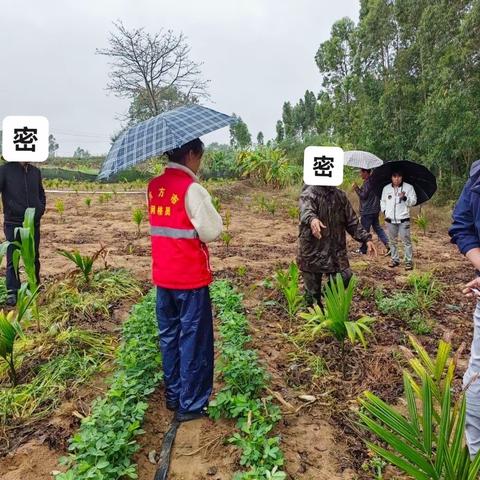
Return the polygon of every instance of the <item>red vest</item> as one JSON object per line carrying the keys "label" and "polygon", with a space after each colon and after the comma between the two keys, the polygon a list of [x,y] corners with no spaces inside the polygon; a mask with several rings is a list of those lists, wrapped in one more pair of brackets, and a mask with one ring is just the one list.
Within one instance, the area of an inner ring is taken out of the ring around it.
{"label": "red vest", "polygon": [[148,186],[148,207],[151,230],[152,262],[152,279],[154,284],[160,287],[174,289],[194,289],[209,285],[212,281],[212,277],[209,263],[209,255],[207,246],[200,240],[187,214],[185,206],[185,199],[188,188],[195,181],[189,174],[179,169],[167,168],[163,174],[151,180]]}

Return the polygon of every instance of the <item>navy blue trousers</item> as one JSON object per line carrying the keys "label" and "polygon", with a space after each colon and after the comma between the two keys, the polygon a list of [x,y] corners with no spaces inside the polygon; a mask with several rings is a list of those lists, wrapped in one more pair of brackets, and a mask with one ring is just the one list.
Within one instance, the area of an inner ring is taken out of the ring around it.
{"label": "navy blue trousers", "polygon": [[167,403],[178,404],[178,413],[197,412],[208,405],[208,400],[213,388],[214,358],[214,345],[212,311],[208,286],[202,288],[185,290],[169,289],[157,287],[157,293],[156,312],[160,335],[160,341]]}
{"label": "navy blue trousers", "polygon": [[[371,228],[372,228],[377,235],[381,242],[386,246],[388,246],[388,238],[380,224],[379,219],[379,213],[375,214],[369,214],[361,216],[361,223],[365,230],[369,233]],[[367,244],[362,244],[360,248],[361,253],[366,254],[367,252]]]}

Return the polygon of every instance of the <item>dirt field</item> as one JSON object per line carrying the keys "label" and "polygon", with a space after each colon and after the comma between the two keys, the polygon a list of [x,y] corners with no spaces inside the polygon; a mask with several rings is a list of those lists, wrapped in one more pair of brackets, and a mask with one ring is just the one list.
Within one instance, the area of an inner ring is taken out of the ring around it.
{"label": "dirt field", "polygon": [[[286,460],[285,469],[293,480],[335,480],[373,477],[360,468],[366,458],[366,450],[354,425],[357,396],[366,388],[395,403],[402,391],[399,345],[406,345],[407,324],[395,318],[381,317],[372,298],[361,297],[359,292],[380,287],[390,292],[405,285],[406,274],[402,267],[392,272],[387,266],[389,260],[381,255],[374,259],[352,254],[351,265],[359,280],[353,315],[368,314],[378,319],[368,350],[358,346],[349,351],[345,376],[338,371],[339,347],[328,339],[313,346],[313,351],[324,358],[327,372],[320,378],[312,378],[312,373],[299,359],[297,350],[287,334],[293,327],[281,306],[272,304],[271,300],[280,300],[280,294],[261,283],[295,258],[297,226],[287,213],[298,195],[295,191],[265,192],[246,183],[240,182],[222,188],[216,194],[221,198],[223,211],[230,210],[232,242],[228,249],[218,241],[211,245],[212,266],[217,278],[230,278],[242,289],[252,330],[253,344],[271,375],[271,390],[296,409],[305,404],[297,397],[302,394],[312,394],[318,400],[295,413],[282,405],[283,417],[278,427]],[[150,264],[148,229],[145,223],[139,238],[131,218],[132,208],[143,205],[144,195],[118,195],[107,203],[99,204],[95,195],[90,209],[84,203],[84,195],[48,194],[49,209],[42,224],[42,258],[43,278],[48,281],[63,277],[70,268],[66,259],[56,253],[57,249],[79,249],[83,253],[93,253],[103,243],[110,250],[108,263],[125,267],[141,280],[148,281]],[[471,336],[471,316],[473,304],[462,297],[459,287],[473,276],[473,271],[450,243],[446,231],[450,219],[447,210],[429,208],[430,230],[426,236],[413,229],[417,241],[414,245],[416,268],[422,271],[432,271],[443,286],[443,297],[435,304],[433,332],[419,338],[430,350],[445,333],[451,333],[455,348],[463,341],[468,343],[462,361],[466,362]],[[101,383],[75,393],[50,420],[33,426],[17,448],[0,460],[1,480],[43,480],[51,478],[51,472],[59,469],[57,461],[65,452],[66,440],[79,423],[73,411],[88,412],[89,401],[104,388]],[[229,423],[203,420],[180,426],[174,450],[170,478],[179,480],[230,479],[238,466],[239,452],[222,442],[234,429]],[[158,452],[172,415],[164,407],[161,387],[152,397],[144,428],[146,432],[140,439],[141,449],[137,455],[140,480],[152,479],[156,468],[147,458],[153,451]],[[275,215],[257,210],[258,195],[275,196],[278,207]],[[66,208],[62,219],[53,207],[56,198],[62,198]],[[123,310],[115,319],[118,324],[126,314]],[[357,243],[349,241],[350,250],[357,249]],[[63,433],[59,439],[59,424]]]}

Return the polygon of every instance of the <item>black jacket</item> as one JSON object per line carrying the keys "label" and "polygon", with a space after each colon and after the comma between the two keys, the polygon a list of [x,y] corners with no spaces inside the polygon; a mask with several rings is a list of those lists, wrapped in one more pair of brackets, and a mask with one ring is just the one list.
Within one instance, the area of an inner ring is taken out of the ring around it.
{"label": "black jacket", "polygon": [[30,164],[25,166],[18,162],[10,162],[0,166],[0,190],[2,194],[2,199],[4,215],[4,224],[10,224],[21,225],[23,222],[25,211],[28,207],[35,208],[35,220],[38,223],[46,208],[46,198],[42,183],[41,171],[36,167]]}

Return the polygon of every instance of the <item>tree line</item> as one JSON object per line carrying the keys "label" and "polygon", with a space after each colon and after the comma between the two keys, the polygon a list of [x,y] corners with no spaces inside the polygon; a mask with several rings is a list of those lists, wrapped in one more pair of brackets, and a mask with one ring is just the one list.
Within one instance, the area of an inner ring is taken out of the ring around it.
{"label": "tree line", "polygon": [[314,60],[324,80],[318,93],[307,91],[295,105],[285,101],[281,119],[276,124],[276,142],[288,147],[295,143],[310,141],[314,135],[317,141],[374,152],[385,160],[410,159],[428,165],[437,175],[442,186],[449,187],[464,180],[473,161],[480,158],[480,15],[480,1],[442,0],[361,0],[358,24],[346,17],[338,21],[332,27],[330,38],[319,46]]}

